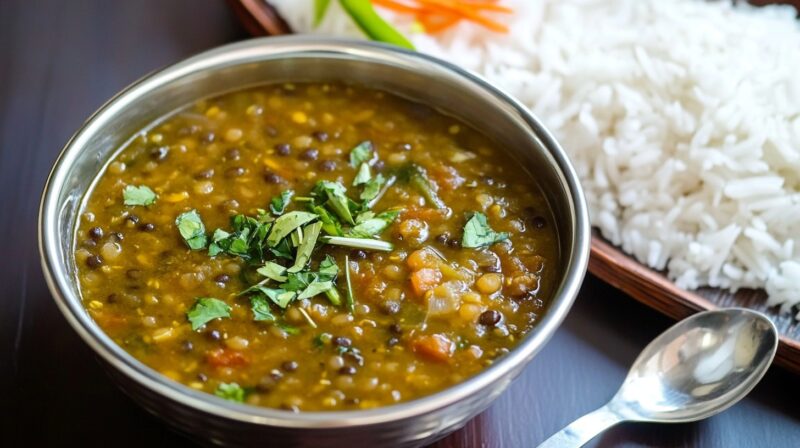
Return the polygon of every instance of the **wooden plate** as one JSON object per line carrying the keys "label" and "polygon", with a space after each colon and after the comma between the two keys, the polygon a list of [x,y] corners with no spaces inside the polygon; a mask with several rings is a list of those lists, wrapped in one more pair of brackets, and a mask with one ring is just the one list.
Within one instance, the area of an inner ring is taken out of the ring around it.
{"label": "wooden plate", "polygon": [[[681,319],[699,311],[723,307],[745,307],[761,311],[770,317],[778,328],[781,335],[779,350],[774,362],[800,374],[800,327],[791,314],[779,313],[777,309],[765,307],[766,293],[760,290],[741,290],[735,293],[713,288],[705,288],[695,291],[687,291],[677,287],[662,273],[653,270],[639,263],[633,258],[612,245],[595,232],[592,241],[589,269],[591,273],[643,303],[675,319]],[[290,27],[270,4],[263,0],[227,0],[249,33],[257,36],[287,34],[292,32]],[[773,3],[792,4],[800,9],[800,0],[754,0],[750,3],[761,5]]]}

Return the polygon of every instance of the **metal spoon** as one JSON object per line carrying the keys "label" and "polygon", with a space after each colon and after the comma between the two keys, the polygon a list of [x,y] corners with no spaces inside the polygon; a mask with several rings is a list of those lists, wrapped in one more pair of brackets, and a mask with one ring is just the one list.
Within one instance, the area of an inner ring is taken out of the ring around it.
{"label": "metal spoon", "polygon": [[769,319],[759,312],[738,308],[732,308],[696,314],[672,326],[649,344],[637,358],[618,392],[606,405],[580,418],[542,443],[538,448],[569,448],[582,446],[600,433],[617,424],[628,421],[639,422],[677,423],[705,419],[730,407],[750,392],[766,372],[776,352],[778,344],[778,331]]}

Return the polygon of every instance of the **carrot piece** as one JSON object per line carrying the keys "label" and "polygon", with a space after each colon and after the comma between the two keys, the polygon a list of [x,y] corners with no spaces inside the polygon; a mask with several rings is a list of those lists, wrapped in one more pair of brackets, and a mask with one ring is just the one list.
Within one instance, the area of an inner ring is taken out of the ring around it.
{"label": "carrot piece", "polygon": [[222,349],[216,349],[206,353],[206,362],[215,367],[219,367],[242,366],[248,364],[249,360],[240,352],[234,350]]}
{"label": "carrot piece", "polygon": [[372,0],[373,5],[374,4],[397,12],[401,12],[414,14],[418,13],[423,10],[418,6],[413,6],[394,0]]}
{"label": "carrot piece", "polygon": [[441,272],[439,270],[431,268],[423,268],[411,274],[411,280],[412,286],[417,296],[423,296],[427,291],[431,290],[441,282],[442,276]]}
{"label": "carrot piece", "polygon": [[461,19],[454,15],[440,16],[433,14],[418,14],[417,19],[423,26],[426,33],[435,34],[444,30],[456,24]]}
{"label": "carrot piece", "polygon": [[441,334],[435,334],[431,335],[426,335],[415,338],[412,342],[412,348],[414,352],[422,356],[438,362],[448,362],[452,356],[455,350],[455,344],[448,338]]}
{"label": "carrot piece", "polygon": [[416,18],[423,26],[428,33],[434,33],[439,32],[455,24],[462,18],[476,23],[496,32],[508,32],[508,28],[502,24],[480,14],[485,12],[492,13],[503,13],[508,14],[513,13],[512,9],[506,6],[500,5],[494,0],[478,0],[466,1],[444,0],[411,0],[404,1],[393,0],[373,0],[373,4],[401,13],[414,14]]}
{"label": "carrot piece", "polygon": [[457,3],[446,3],[435,0],[417,0],[417,1],[433,10],[445,13],[455,13],[464,17],[464,19],[477,23],[493,31],[503,33],[508,33],[508,28],[504,25],[481,15],[470,7],[473,5],[461,5]]}

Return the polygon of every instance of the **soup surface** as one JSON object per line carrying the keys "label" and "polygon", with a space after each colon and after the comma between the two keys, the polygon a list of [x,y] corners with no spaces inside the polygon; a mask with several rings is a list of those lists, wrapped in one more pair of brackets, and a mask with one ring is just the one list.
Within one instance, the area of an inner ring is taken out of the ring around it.
{"label": "soup surface", "polygon": [[535,181],[492,142],[460,122],[431,108],[379,91],[338,84],[299,84],[260,87],[194,103],[135,136],[104,171],[89,195],[78,225],[76,258],[82,298],[89,313],[114,341],[141,361],[174,380],[224,398],[261,406],[307,411],[373,408],[425,396],[467,379],[503,356],[533,327],[546,308],[559,274],[556,224]]}

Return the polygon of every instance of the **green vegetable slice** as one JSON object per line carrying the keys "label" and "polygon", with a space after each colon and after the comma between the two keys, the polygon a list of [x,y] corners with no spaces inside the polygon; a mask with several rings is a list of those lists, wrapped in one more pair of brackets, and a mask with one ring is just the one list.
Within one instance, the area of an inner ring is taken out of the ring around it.
{"label": "green vegetable slice", "polygon": [[288,272],[298,272],[305,268],[310,259],[320,233],[322,226],[322,222],[316,222],[306,227],[304,237],[297,250],[297,253],[294,265],[288,269]]}
{"label": "green vegetable slice", "polygon": [[387,252],[393,250],[393,246],[391,243],[376,239],[362,238],[340,237],[324,236],[319,239],[326,244],[357,248],[367,250],[385,251]]}
{"label": "green vegetable slice", "polygon": [[374,9],[370,0],[340,0],[341,5],[354,22],[370,39],[396,45],[405,48],[413,50],[414,46],[398,31],[380,17]]}
{"label": "green vegetable slice", "polygon": [[175,223],[181,235],[188,246],[193,250],[198,250],[205,247],[207,243],[207,238],[205,234],[205,228],[201,218],[197,210],[193,209],[180,215],[176,218]]}
{"label": "green vegetable slice", "polygon": [[227,303],[215,298],[206,297],[202,298],[198,298],[196,302],[191,309],[187,312],[187,316],[192,326],[192,330],[195,331],[207,323],[218,318],[226,318],[230,317],[231,308]]}
{"label": "green vegetable slice", "polygon": [[475,248],[487,246],[503,241],[509,238],[508,232],[495,232],[488,224],[486,216],[479,212],[475,212],[465,225],[462,240],[462,247],[467,248]]}
{"label": "green vegetable slice", "polygon": [[156,202],[157,195],[147,186],[143,185],[139,186],[127,185],[123,190],[123,199],[124,205],[133,206],[149,206]]}
{"label": "green vegetable slice", "polygon": [[232,383],[220,383],[214,393],[217,396],[224,399],[237,402],[243,402],[245,397],[245,390],[240,386],[234,382]]}
{"label": "green vegetable slice", "polygon": [[330,0],[314,0],[314,17],[313,26],[316,27],[321,23],[325,16],[327,11],[330,4]]}
{"label": "green vegetable slice", "polygon": [[273,223],[272,230],[267,238],[267,244],[271,247],[277,246],[279,242],[297,228],[305,224],[318,218],[317,214],[299,211],[293,211],[281,216]]}

